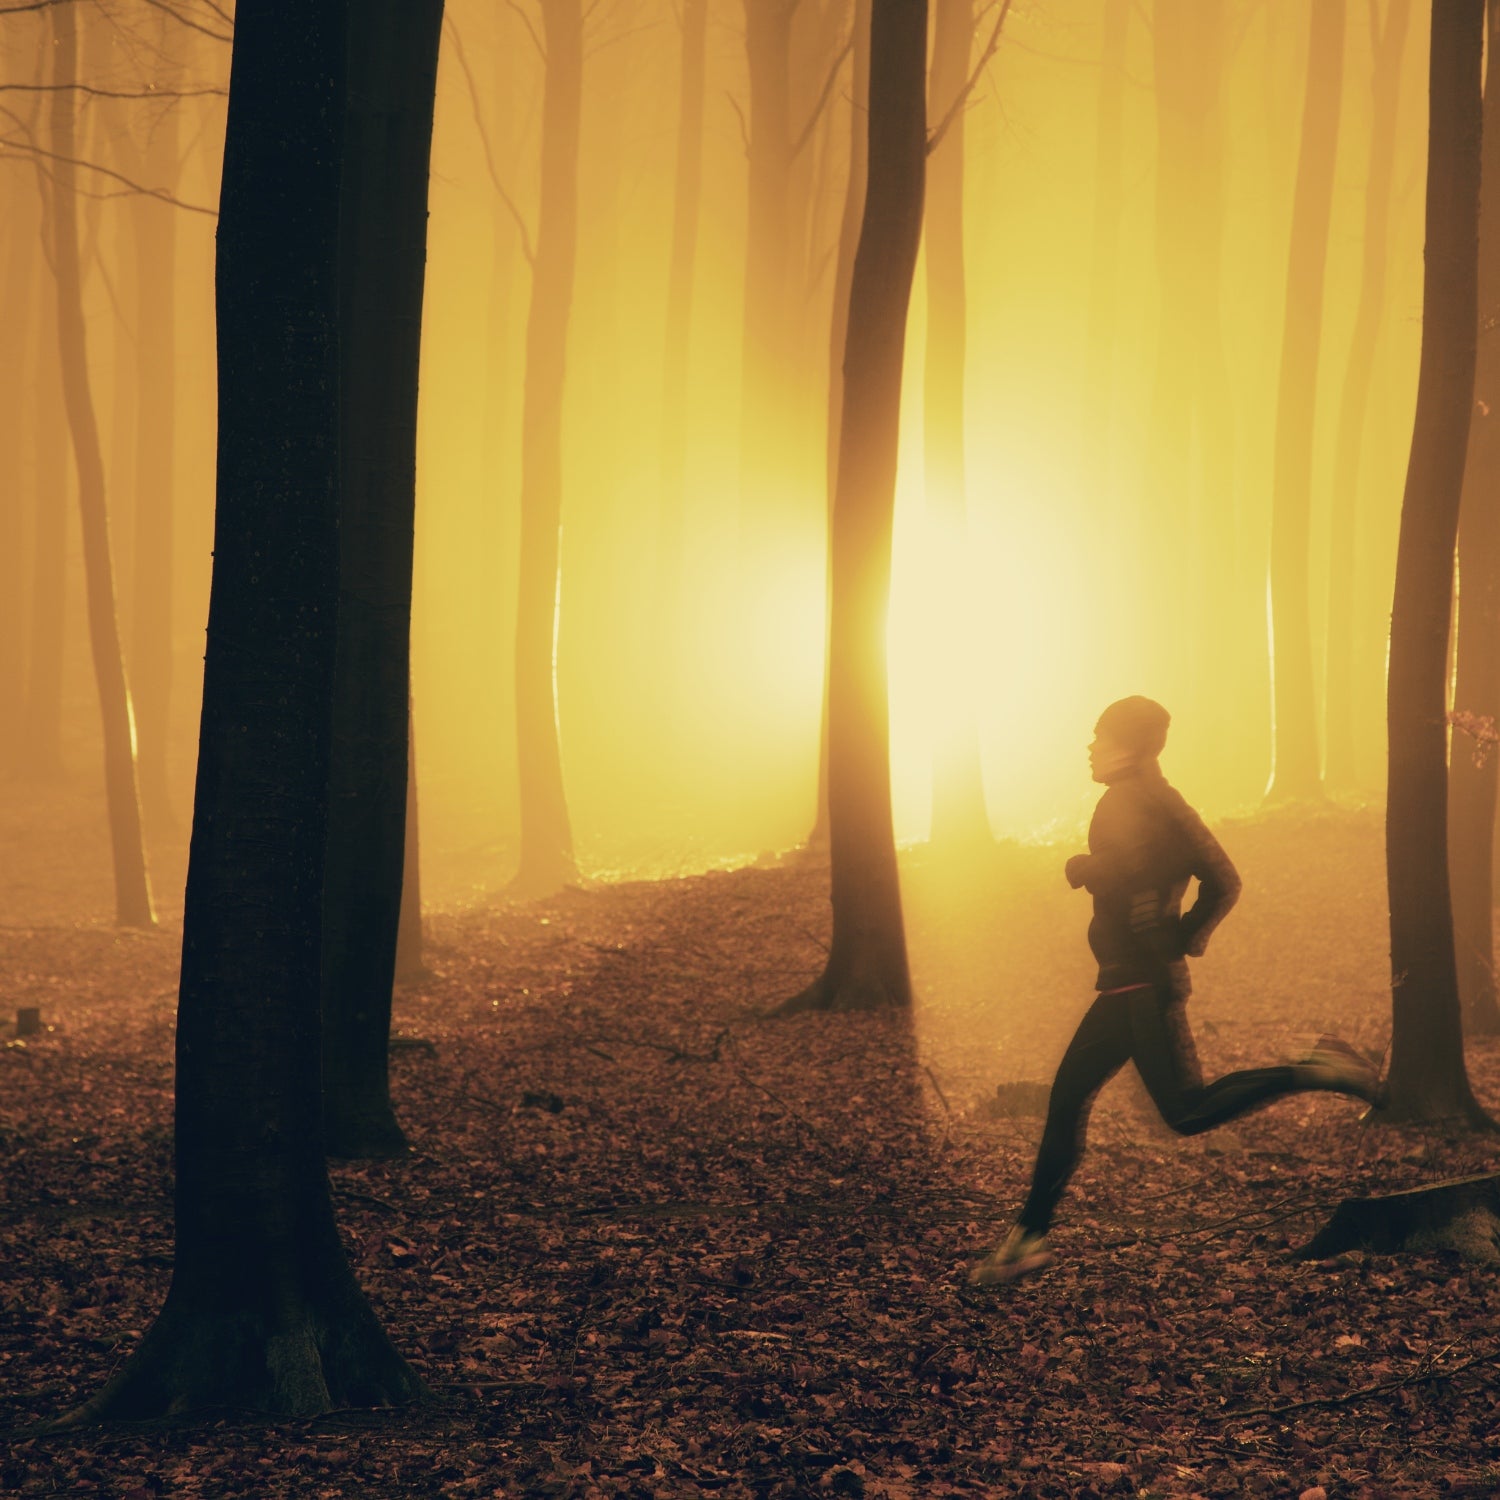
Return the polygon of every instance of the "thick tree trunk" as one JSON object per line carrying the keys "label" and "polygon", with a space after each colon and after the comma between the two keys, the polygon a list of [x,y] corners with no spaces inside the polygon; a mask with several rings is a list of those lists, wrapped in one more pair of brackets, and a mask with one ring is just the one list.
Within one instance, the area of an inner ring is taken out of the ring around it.
{"label": "thick tree trunk", "polygon": [[[960,108],[932,153],[927,168],[925,223],[927,312],[923,432],[926,506],[933,521],[944,571],[953,579],[943,629],[956,643],[951,659],[961,663],[972,659],[964,637],[972,627],[966,608],[969,596],[965,466],[966,276],[964,253],[964,119]],[[930,838],[935,845],[964,846],[989,839],[975,704],[978,685],[965,676],[945,683],[958,700],[941,706],[934,720],[935,733]],[[936,0],[932,65],[929,86],[929,118],[943,121],[967,83],[974,28],[974,0]]]}
{"label": "thick tree trunk", "polygon": [[551,893],[578,878],[560,760],[556,671],[562,485],[562,420],[567,346],[577,244],[577,184],[583,53],[581,0],[542,0],[546,61],[542,126],[540,207],[527,335],[523,424],[519,588],[516,645],[516,702],[521,813],[521,860],[511,889],[532,897]]}
{"label": "thick tree trunk", "polygon": [[1447,672],[1454,558],[1475,368],[1484,0],[1447,0],[1433,8],[1429,81],[1430,111],[1422,342],[1413,437],[1400,523],[1390,642],[1387,711],[1389,754],[1386,833],[1392,966],[1393,1028],[1386,1119],[1488,1123],[1470,1091],[1465,1065],[1450,902],[1447,851]]}
{"label": "thick tree trunk", "polygon": [[[1495,326],[1500,309],[1500,70],[1494,63],[1500,0],[1491,0],[1481,167],[1486,188],[1481,193],[1478,284],[1480,326],[1459,527],[1457,662],[1454,709],[1494,721],[1500,720],[1500,412],[1500,330]],[[1455,731],[1450,748],[1448,803],[1449,857],[1457,970],[1466,1035],[1500,1035],[1493,936],[1495,825],[1497,809],[1497,758]]]}
{"label": "thick tree trunk", "polygon": [[676,638],[682,591],[689,349],[701,197],[704,109],[706,73],[707,0],[683,0],[674,204],[669,270],[662,394],[660,527],[658,581],[660,610],[664,613],[665,639]]}
{"label": "thick tree trunk", "polygon": [[1277,409],[1273,483],[1270,597],[1274,728],[1273,772],[1267,796],[1274,801],[1321,798],[1323,792],[1316,717],[1308,581],[1311,471],[1328,234],[1340,108],[1345,22],[1345,0],[1322,0],[1312,8],[1306,85],[1291,229]]}
{"label": "thick tree trunk", "polygon": [[349,4],[242,0],[236,16],[217,252],[219,383],[217,515],[197,784],[187,889],[177,1042],[176,1262],[165,1308],[118,1377],[70,1420],[132,1419],[215,1405],[307,1416],[339,1407],[407,1402],[422,1396],[420,1381],[390,1344],[352,1275],[334,1222],[322,1149],[319,1024],[320,921],[326,842],[338,573],[339,204]]}
{"label": "thick tree trunk", "polygon": [[[1383,25],[1372,39],[1374,62],[1372,86],[1373,123],[1366,190],[1362,277],[1339,416],[1333,486],[1325,690],[1326,776],[1330,788],[1351,790],[1357,783],[1355,706],[1362,694],[1357,693],[1355,593],[1357,538],[1361,530],[1359,469],[1376,351],[1385,307],[1389,206],[1392,187],[1401,62],[1410,15],[1410,0],[1390,0]],[[1379,10],[1371,6],[1372,20],[1378,20]]]}
{"label": "thick tree trunk", "polygon": [[110,555],[103,463],[89,381],[79,258],[74,126],[77,41],[75,8],[67,4],[52,9],[54,64],[51,112],[54,186],[51,195],[59,347],[64,398],[78,478],[90,639],[100,702],[104,744],[105,779],[115,879],[117,920],[123,925],[151,928],[155,921],[147,875],[135,776],[134,724],[118,631]]}
{"label": "thick tree trunk", "polygon": [[338,637],[322,939],[323,1068],[325,1147],[332,1157],[390,1157],[407,1149],[389,1098],[388,1046],[403,877],[408,775],[409,654],[416,468],[417,401],[426,246],[428,173],[443,0],[364,0],[350,38],[341,215],[340,317],[341,425]]}
{"label": "thick tree trunk", "polygon": [[832,941],[827,967],[816,982],[781,1008],[786,1012],[814,1009],[859,1010],[910,1005],[911,995],[892,822],[889,753],[889,712],[885,636],[889,589],[901,385],[907,313],[922,220],[926,141],[925,92],[927,0],[873,0],[871,15],[868,185],[850,295],[838,474],[832,529],[829,727],[829,779]]}
{"label": "thick tree trunk", "polygon": [[[839,460],[840,428],[844,386],[843,369],[848,321],[850,288],[863,214],[867,177],[870,19],[870,0],[855,0],[853,25],[850,130],[850,157],[841,212],[829,335],[825,451],[825,475],[829,546],[828,588],[831,599],[832,522]],[[828,842],[828,657],[825,626],[824,675],[818,758],[818,787],[814,823],[806,841],[808,848],[823,849]]]}
{"label": "thick tree trunk", "polygon": [[[136,380],[137,417],[135,534],[129,658],[136,713],[141,803],[147,826],[167,832],[176,828],[167,763],[173,662],[172,635],[174,594],[176,357],[175,351],[177,209],[140,195],[130,205],[137,260]],[[173,105],[153,125],[141,170],[147,183],[160,186],[174,182],[179,170],[178,105]],[[159,18],[158,42],[163,60],[180,44],[175,21],[164,12]],[[173,87],[182,74],[164,62],[163,86]]]}

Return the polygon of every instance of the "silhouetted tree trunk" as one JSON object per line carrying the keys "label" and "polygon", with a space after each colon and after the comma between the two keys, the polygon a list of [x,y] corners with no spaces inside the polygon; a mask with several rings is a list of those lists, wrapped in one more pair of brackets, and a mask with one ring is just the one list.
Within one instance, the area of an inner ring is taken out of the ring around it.
{"label": "silhouetted tree trunk", "polygon": [[[1455,711],[1500,720],[1500,414],[1500,330],[1496,326],[1500,309],[1500,71],[1494,59],[1500,0],[1490,0],[1482,149],[1483,188],[1480,201],[1478,295],[1480,321],[1458,540],[1459,576]],[[1466,1035],[1500,1035],[1494,964],[1493,922],[1497,760],[1492,748],[1480,759],[1480,746],[1455,731],[1450,748],[1448,799],[1449,859],[1458,981]]]}
{"label": "silhouetted tree trunk", "polygon": [[665,612],[669,638],[675,634],[681,598],[685,484],[687,377],[701,197],[704,105],[706,73],[707,0],[684,0],[681,15],[682,31],[676,151],[676,171],[663,370],[661,465],[659,607]]}
{"label": "silhouetted tree trunk", "polygon": [[888,689],[884,638],[889,592],[899,410],[906,320],[922,220],[926,141],[925,100],[927,0],[872,0],[871,17],[868,184],[850,294],[838,474],[833,514],[829,721],[829,779],[832,941],[827,967],[812,985],[781,1008],[785,1011],[908,1006],[911,997],[891,811]]}
{"label": "silhouetted tree trunk", "polygon": [[236,17],[217,246],[219,405],[216,534],[177,1030],[176,1253],[173,1279],[163,1311],[118,1376],[71,1420],[146,1418],[212,1404],[307,1416],[338,1407],[406,1402],[422,1395],[421,1383],[387,1339],[350,1270],[331,1211],[321,1132],[319,978],[339,562],[339,213],[349,4],[241,0]]}
{"label": "silhouetted tree trunk", "polygon": [[154,918],[145,861],[135,777],[134,727],[117,625],[110,555],[103,464],[89,380],[79,258],[74,126],[77,41],[75,8],[62,4],[51,9],[54,62],[51,112],[54,187],[51,196],[58,335],[64,398],[78,478],[90,639],[100,701],[104,746],[105,777],[115,881],[117,920],[125,926],[152,927]]}
{"label": "silhouetted tree trunk", "polygon": [[[964,662],[969,656],[961,636],[972,627],[963,610],[969,593],[965,469],[966,274],[964,256],[964,118],[960,107],[932,151],[927,173],[925,222],[927,313],[923,431],[926,504],[936,523],[943,569],[954,579],[945,627],[957,641],[953,659]],[[962,697],[937,715],[932,787],[931,841],[938,844],[966,844],[989,837],[974,700],[978,685],[966,679],[954,684]],[[974,0],[936,0],[929,115],[935,122],[945,119],[967,85],[974,26]]]}
{"label": "silhouetted tree trunk", "polygon": [[419,797],[414,729],[408,708],[408,765],[405,806],[405,828],[401,898],[397,940],[395,978],[401,981],[411,981],[425,976],[420,869],[420,838]]}
{"label": "silhouetted tree trunk", "polygon": [[1356,539],[1361,534],[1360,463],[1375,356],[1385,309],[1389,208],[1393,174],[1401,63],[1410,16],[1410,0],[1390,0],[1383,25],[1377,7],[1369,8],[1373,27],[1372,130],[1366,192],[1361,284],[1339,414],[1332,498],[1327,650],[1325,680],[1326,778],[1330,788],[1349,789],[1357,783],[1355,704],[1362,695],[1356,691],[1356,637],[1358,629],[1355,613]]}
{"label": "silhouetted tree trunk", "polygon": [[521,860],[511,888],[524,895],[545,895],[578,878],[560,760],[556,667],[562,484],[562,418],[567,345],[577,244],[577,180],[583,56],[581,0],[542,0],[546,61],[542,124],[540,205],[527,336],[523,424],[519,588],[516,645],[516,700],[521,818]]}
{"label": "silhouetted tree trunk", "polygon": [[[167,767],[173,662],[172,637],[174,591],[176,358],[175,347],[177,209],[142,194],[130,206],[137,262],[137,308],[135,347],[137,417],[135,535],[129,659],[136,715],[141,803],[148,826],[168,831],[176,827]],[[179,171],[179,105],[173,104],[152,125],[141,169],[145,182],[154,186],[170,186]],[[171,89],[182,75],[169,59],[182,44],[181,29],[167,13],[161,13],[155,41],[163,59],[162,85]]]}
{"label": "silhouetted tree trunk", "polygon": [[[839,460],[840,426],[844,386],[843,367],[847,334],[850,287],[862,220],[867,177],[870,20],[870,0],[855,0],[853,25],[850,130],[850,160],[841,212],[829,337],[825,453],[825,464],[829,549],[828,587],[831,600],[832,576],[832,522]],[[814,825],[806,841],[809,848],[824,848],[828,842],[828,654],[825,642],[823,690],[818,759],[818,787]]]}
{"label": "silhouetted tree trunk", "polygon": [[1274,729],[1273,773],[1267,796],[1277,801],[1323,796],[1313,676],[1308,577],[1311,470],[1328,233],[1340,109],[1345,21],[1344,0],[1322,0],[1312,7],[1307,76],[1292,217],[1277,410],[1273,487],[1271,561],[1271,616]]}
{"label": "silhouetted tree trunk", "polygon": [[1387,706],[1389,749],[1386,844],[1390,913],[1393,1025],[1386,1119],[1488,1123],[1471,1092],[1465,1068],[1447,864],[1447,670],[1454,559],[1475,368],[1484,0],[1446,0],[1433,8],[1429,76],[1430,105],[1422,342],[1415,421],[1402,510],[1392,613]]}
{"label": "silhouetted tree trunk", "polygon": [[408,771],[409,669],[418,384],[426,245],[428,173],[443,0],[363,0],[350,37],[341,214],[340,323],[341,437],[338,637],[322,941],[323,1070],[325,1143],[329,1155],[348,1158],[389,1157],[407,1149],[388,1094],[388,1046],[404,864]]}

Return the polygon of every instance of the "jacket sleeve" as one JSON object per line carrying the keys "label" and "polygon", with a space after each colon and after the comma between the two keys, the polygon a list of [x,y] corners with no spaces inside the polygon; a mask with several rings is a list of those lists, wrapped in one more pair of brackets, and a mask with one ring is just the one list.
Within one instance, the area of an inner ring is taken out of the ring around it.
{"label": "jacket sleeve", "polygon": [[1206,949],[1210,936],[1239,898],[1243,883],[1223,848],[1195,811],[1183,801],[1178,818],[1190,845],[1191,871],[1198,882],[1198,891],[1193,906],[1181,916],[1179,928],[1183,951],[1190,956],[1201,956]]}

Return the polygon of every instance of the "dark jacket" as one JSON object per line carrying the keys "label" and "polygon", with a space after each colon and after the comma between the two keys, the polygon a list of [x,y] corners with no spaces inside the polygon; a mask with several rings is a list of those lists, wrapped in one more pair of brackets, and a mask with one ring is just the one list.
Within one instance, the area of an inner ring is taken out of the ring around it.
{"label": "dark jacket", "polygon": [[[1069,883],[1086,888],[1095,900],[1088,941],[1099,964],[1097,986],[1101,991],[1149,981],[1183,998],[1191,991],[1185,957],[1202,955],[1212,932],[1238,899],[1242,882],[1224,850],[1180,794],[1168,784],[1153,759],[1109,785],[1097,805],[1088,834],[1090,853],[1068,861]],[[1185,914],[1180,907],[1190,879],[1199,881],[1196,900]]]}

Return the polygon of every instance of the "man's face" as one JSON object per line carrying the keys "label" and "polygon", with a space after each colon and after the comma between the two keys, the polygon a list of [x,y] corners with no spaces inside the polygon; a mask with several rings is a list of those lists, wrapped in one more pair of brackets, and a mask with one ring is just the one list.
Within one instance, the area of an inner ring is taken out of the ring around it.
{"label": "man's face", "polygon": [[1095,736],[1089,747],[1089,761],[1092,780],[1107,785],[1135,764],[1136,758],[1129,748],[1105,731],[1096,730]]}

